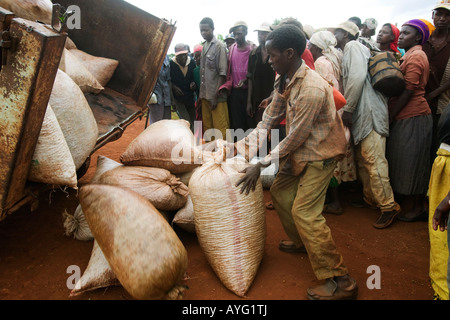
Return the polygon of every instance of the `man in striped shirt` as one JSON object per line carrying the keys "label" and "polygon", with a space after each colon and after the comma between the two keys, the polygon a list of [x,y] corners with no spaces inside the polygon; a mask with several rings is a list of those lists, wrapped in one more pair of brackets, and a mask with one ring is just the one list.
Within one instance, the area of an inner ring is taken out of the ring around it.
{"label": "man in striped shirt", "polygon": [[316,73],[305,66],[301,58],[306,45],[306,39],[303,33],[293,26],[281,26],[268,35],[266,43],[272,67],[279,75],[273,100],[264,112],[262,120],[248,136],[235,144],[236,151],[248,159],[253,158],[260,146],[258,142],[264,141],[270,129],[277,127],[282,120],[286,118],[287,136],[260,162],[247,168],[244,176],[237,185],[242,185],[241,192],[249,192],[254,189],[262,168],[274,162],[280,161],[280,170],[270,190],[274,206],[280,218],[282,224],[290,240],[280,242],[280,250],[288,252],[307,252],[316,277],[320,280],[326,280],[324,284],[307,290],[308,298],[324,300],[353,299],[357,297],[358,288],[356,282],[349,274],[341,255],[337,250],[329,228],[322,214],[326,192],[338,159],[344,155],[346,142],[343,125],[335,107],[332,87]]}

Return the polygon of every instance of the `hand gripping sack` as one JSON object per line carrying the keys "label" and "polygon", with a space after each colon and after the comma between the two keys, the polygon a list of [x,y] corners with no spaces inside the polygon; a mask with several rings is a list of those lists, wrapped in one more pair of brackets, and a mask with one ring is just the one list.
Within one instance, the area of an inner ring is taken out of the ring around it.
{"label": "hand gripping sack", "polygon": [[123,287],[136,299],[140,300],[169,298],[173,299],[180,298],[183,290],[178,284],[187,269],[187,252],[177,235],[166,220],[150,202],[135,192],[121,187],[93,184],[80,187],[80,201],[87,220],[94,236],[112,270]]}
{"label": "hand gripping sack", "polygon": [[160,120],[146,128],[141,134],[132,141],[120,158],[121,162],[126,165],[139,166],[146,166],[166,169],[175,174],[183,173],[191,171],[202,164],[201,153],[195,146],[193,134],[189,128],[189,122],[185,120]]}
{"label": "hand gripping sack", "polygon": [[132,190],[136,192],[151,202],[157,209],[166,211],[177,210],[181,208],[186,204],[189,191],[186,186],[167,170],[159,168],[136,166],[122,166],[107,172],[100,176],[97,182],[101,184],[120,186]]}
{"label": "hand gripping sack", "polygon": [[256,274],[263,256],[266,236],[265,215],[263,203],[263,189],[260,179],[254,192],[245,195],[240,193],[240,187],[234,186],[243,175],[240,171],[249,165],[244,160],[236,158],[225,162],[209,159],[199,168],[192,175],[189,188],[194,208],[194,221],[197,236],[202,249],[210,265],[226,288],[241,297],[245,295],[252,283]]}
{"label": "hand gripping sack", "polygon": [[392,97],[400,95],[403,91],[405,87],[405,81],[402,72],[396,59],[392,52],[381,52],[373,55],[369,60],[369,71],[373,88],[379,91],[388,97]]}

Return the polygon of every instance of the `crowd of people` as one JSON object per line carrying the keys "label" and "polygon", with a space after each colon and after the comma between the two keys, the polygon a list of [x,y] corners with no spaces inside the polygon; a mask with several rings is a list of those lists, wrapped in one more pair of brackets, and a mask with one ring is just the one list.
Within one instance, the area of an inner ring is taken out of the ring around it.
{"label": "crowd of people", "polygon": [[[276,129],[279,134],[278,140],[270,145],[268,154],[259,162],[247,168],[240,182],[241,192],[252,192],[262,169],[275,161],[279,163],[280,169],[270,190],[272,203],[290,240],[281,240],[278,248],[283,251],[308,254],[317,279],[326,280],[324,284],[307,290],[309,299],[355,299],[359,290],[335,245],[322,213],[344,214],[338,191],[343,182],[360,181],[364,196],[350,205],[377,210],[381,213],[372,226],[380,230],[389,227],[397,220],[408,222],[428,221],[430,236],[430,277],[436,298],[449,299],[450,264],[448,260],[448,241],[446,231],[450,201],[450,4],[448,0],[441,0],[431,9],[430,20],[412,19],[398,27],[388,22],[383,24],[376,36],[377,19],[352,17],[329,29],[316,31],[293,18],[282,19],[277,25],[264,22],[254,31],[258,33],[258,45],[247,40],[248,26],[245,21],[238,21],[232,25],[224,42],[215,37],[214,21],[208,16],[199,22],[199,30],[204,42],[191,53],[188,44],[177,44],[173,59],[166,58],[154,91],[158,103],[149,106],[150,122],[171,118],[171,110],[176,110],[181,118],[188,120],[195,135],[201,135],[205,142],[223,138],[233,150],[250,160],[257,155],[263,141],[274,140],[269,133]],[[387,96],[373,87],[368,69],[370,57],[389,51],[398,63],[405,83],[397,96]],[[343,108],[337,108],[339,96],[345,101]],[[202,124],[201,129],[195,129],[194,120]]]}

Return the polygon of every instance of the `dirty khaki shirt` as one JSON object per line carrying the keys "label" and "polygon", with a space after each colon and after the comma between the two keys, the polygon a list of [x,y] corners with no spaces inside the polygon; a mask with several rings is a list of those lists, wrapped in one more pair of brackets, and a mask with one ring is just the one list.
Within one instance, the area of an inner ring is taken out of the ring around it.
{"label": "dirty khaki shirt", "polygon": [[226,78],[228,65],[227,58],[226,45],[214,37],[209,44],[207,41],[204,45],[201,55],[200,62],[200,91],[199,98],[208,100],[213,105],[217,104],[217,91],[219,87],[219,76],[225,76]]}
{"label": "dirty khaki shirt", "polygon": [[333,95],[333,89],[323,78],[303,63],[286,87],[283,93],[279,93],[276,88],[273,100],[264,112],[262,120],[252,132],[245,138],[236,143],[236,150],[248,160],[253,158],[264,140],[271,129],[276,128],[281,121],[286,117],[286,137],[263,159],[273,163],[282,159],[290,158],[292,174],[297,176],[301,174],[309,161],[319,161],[333,159],[341,159],[344,154],[346,146],[346,140],[342,121],[336,110]]}

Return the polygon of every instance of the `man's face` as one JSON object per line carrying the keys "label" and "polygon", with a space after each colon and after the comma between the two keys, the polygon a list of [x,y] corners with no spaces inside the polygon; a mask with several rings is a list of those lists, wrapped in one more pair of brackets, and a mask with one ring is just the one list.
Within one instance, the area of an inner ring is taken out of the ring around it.
{"label": "man's face", "polygon": [[272,46],[272,40],[268,40],[270,41],[266,41],[266,45],[267,51],[269,55],[269,63],[275,72],[276,72],[281,75],[286,75],[289,69],[289,62],[286,55],[286,51],[282,52],[278,49]]}
{"label": "man's face", "polygon": [[375,30],[370,29],[366,26],[368,25],[363,24],[361,30],[361,36],[364,37],[369,38],[374,35],[375,31]]}
{"label": "man's face", "polygon": [[213,38],[213,29],[207,24],[200,24],[199,27],[200,27],[200,31],[201,35],[205,41],[210,42]]}
{"label": "man's face", "polygon": [[434,26],[438,29],[445,29],[450,27],[450,11],[446,9],[442,8],[437,8],[439,9],[434,10],[432,14],[433,22]]}
{"label": "man's face", "polygon": [[344,43],[345,36],[346,32],[344,30],[340,29],[336,29],[334,33],[337,42],[337,46],[341,48]]}
{"label": "man's face", "polygon": [[245,43],[246,39],[246,35],[245,28],[241,26],[237,27],[236,27],[233,32],[234,34],[235,40],[238,45],[242,45]]}
{"label": "man's face", "polygon": [[187,61],[188,54],[186,53],[182,54],[180,54],[176,56],[176,59],[178,63],[182,66],[185,66]]}
{"label": "man's face", "polygon": [[258,42],[260,45],[264,44],[269,33],[269,32],[262,31],[258,31]]}

